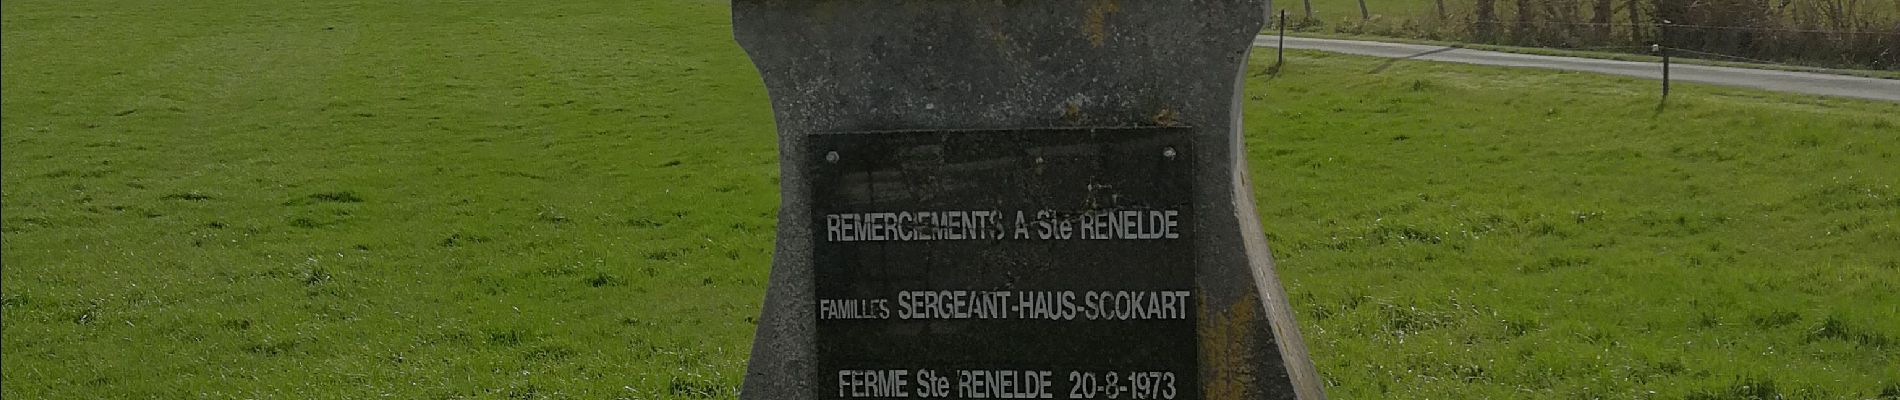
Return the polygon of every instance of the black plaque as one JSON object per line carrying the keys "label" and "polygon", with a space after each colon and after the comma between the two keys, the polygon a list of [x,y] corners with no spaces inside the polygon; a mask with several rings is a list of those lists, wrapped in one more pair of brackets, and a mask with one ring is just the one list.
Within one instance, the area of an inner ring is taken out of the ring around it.
{"label": "black plaque", "polygon": [[1199,399],[1194,233],[1189,231],[1194,211],[1191,128],[1154,127],[844,133],[814,135],[805,161],[811,166],[812,220],[817,356],[815,398],[1006,398]]}

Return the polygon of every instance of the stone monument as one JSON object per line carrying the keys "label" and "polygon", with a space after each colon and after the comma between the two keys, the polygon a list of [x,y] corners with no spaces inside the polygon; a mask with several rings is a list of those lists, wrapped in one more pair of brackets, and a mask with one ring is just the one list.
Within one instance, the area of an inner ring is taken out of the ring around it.
{"label": "stone monument", "polygon": [[753,59],[770,93],[779,134],[782,197],[772,274],[741,396],[746,399],[1039,398],[1070,399],[1320,399],[1324,397],[1274,268],[1255,214],[1240,133],[1239,98],[1250,43],[1266,18],[1262,0],[1111,1],[1103,0],[733,0],[734,35]]}

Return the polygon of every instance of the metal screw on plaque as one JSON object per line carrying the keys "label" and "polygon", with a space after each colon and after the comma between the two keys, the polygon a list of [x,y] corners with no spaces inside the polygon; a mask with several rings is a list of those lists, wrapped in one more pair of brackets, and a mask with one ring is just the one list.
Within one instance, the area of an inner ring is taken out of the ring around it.
{"label": "metal screw on plaque", "polygon": [[1176,150],[1172,147],[1166,147],[1163,152],[1163,156],[1171,160],[1176,158],[1177,154]]}
{"label": "metal screw on plaque", "polygon": [[825,157],[826,161],[831,163],[835,163],[840,159],[839,154],[835,151],[829,151]]}

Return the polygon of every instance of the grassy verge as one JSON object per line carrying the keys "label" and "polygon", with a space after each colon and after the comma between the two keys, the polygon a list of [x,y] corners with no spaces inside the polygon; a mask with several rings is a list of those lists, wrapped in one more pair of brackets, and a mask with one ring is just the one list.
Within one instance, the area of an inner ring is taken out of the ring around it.
{"label": "grassy verge", "polygon": [[[1359,34],[1349,34],[1319,31],[1288,32],[1290,36],[1330,39],[1362,40],[1453,47],[1523,54],[1661,63],[1661,56],[1618,52],[1493,45]],[[1715,60],[1678,55],[1670,58],[1673,63],[1786,71],[1809,72],[1886,79],[1900,79],[1900,71],[1863,70],[1827,68],[1782,64],[1747,63]],[[1267,31],[1262,34],[1277,35],[1276,31]]]}
{"label": "grassy verge", "polygon": [[[1633,43],[1620,40],[1605,44],[1587,33],[1577,33],[1576,42],[1545,38],[1538,47],[1527,47],[1451,42],[1446,40],[1470,40],[1476,3],[1468,0],[1363,0],[1369,12],[1363,17],[1357,0],[1321,0],[1304,2],[1279,0],[1271,3],[1273,7],[1283,10],[1300,35],[1457,46],[1499,51],[1642,61],[1658,61],[1647,54],[1646,46],[1655,39],[1655,27],[1646,27],[1639,33],[1633,33],[1627,3],[1617,0],[1610,20],[1615,37],[1627,39],[1629,35],[1640,35],[1650,39]],[[1753,60],[1730,57],[1742,54],[1714,55],[1677,51],[1674,58],[1687,63],[1765,69],[1815,72],[1893,79],[1900,79],[1900,70],[1875,64],[1847,63],[1828,54],[1810,54],[1782,59],[1770,56],[1754,56],[1771,60]],[[1841,16],[1886,22],[1845,33],[1837,32],[1829,35],[1830,40],[1806,43],[1807,47],[1845,44],[1843,36],[1875,35],[1899,21],[1898,4],[1887,1],[1845,5],[1854,10]],[[1532,20],[1558,23],[1569,17],[1573,24],[1595,24],[1585,19],[1595,13],[1583,1],[1534,2],[1539,8]],[[1749,43],[1760,49],[1784,49],[1804,46],[1755,36]],[[1517,2],[1495,1],[1496,18],[1515,22]],[[1654,23],[1656,2],[1642,2],[1638,17],[1642,24]],[[1820,5],[1803,0],[1782,3],[1770,14]],[[1687,8],[1708,11],[1735,7],[1705,2],[1690,2]],[[1701,35],[1692,30],[1682,47],[1692,47]],[[1508,23],[1497,26],[1500,35],[1510,36]],[[1571,44],[1568,50],[1558,43],[1598,43],[1594,45]],[[1306,19],[1306,7],[1311,7],[1311,19]],[[1437,7],[1441,4],[1446,8],[1440,17]],[[1870,44],[1868,48],[1879,50],[1881,45]],[[1774,29],[1798,29],[1790,25]],[[1780,15],[1776,18],[1796,18],[1791,15]]]}
{"label": "grassy verge", "polygon": [[[320,4],[197,0],[183,4],[0,2],[0,114],[0,319],[0,392],[11,398],[730,398],[740,381],[769,263],[777,183],[772,118],[757,76],[729,37],[723,1],[555,2],[527,9],[507,4],[366,3]],[[1382,60],[1294,51],[1282,76],[1270,76],[1256,58],[1246,106],[1249,146],[1263,217],[1320,368],[1337,398],[1626,398],[1869,397],[1898,392],[1900,256],[1896,105],[1697,86],[1659,110],[1647,82],[1582,74]]]}

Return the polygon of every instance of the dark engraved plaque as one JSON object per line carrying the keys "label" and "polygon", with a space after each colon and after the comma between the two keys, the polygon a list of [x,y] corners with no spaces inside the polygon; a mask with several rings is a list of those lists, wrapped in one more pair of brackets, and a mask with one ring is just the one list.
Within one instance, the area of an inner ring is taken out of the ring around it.
{"label": "dark engraved plaque", "polygon": [[1023,398],[1178,399],[1199,398],[1194,236],[1192,129],[1175,127],[846,133],[814,135],[804,162],[811,166],[814,303],[809,305],[817,318],[814,398]]}

